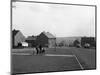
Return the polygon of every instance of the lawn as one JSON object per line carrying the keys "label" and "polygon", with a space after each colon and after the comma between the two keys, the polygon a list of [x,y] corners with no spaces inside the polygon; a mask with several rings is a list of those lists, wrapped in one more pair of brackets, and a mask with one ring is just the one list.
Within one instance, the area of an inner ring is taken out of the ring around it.
{"label": "lawn", "polygon": [[82,49],[78,48],[76,49],[72,49],[73,54],[76,55],[76,56],[84,68],[85,69],[96,69],[96,50],[94,49]]}
{"label": "lawn", "polygon": [[[81,70],[81,68],[78,62],[74,56],[70,57],[58,56],[52,56],[38,55],[31,55],[32,53],[33,51],[33,49],[26,48],[28,49],[14,49],[13,48],[12,53],[29,53],[30,55],[17,55],[12,54],[12,72],[15,73],[21,73],[34,72],[32,73],[39,72],[47,72],[56,71],[60,71],[67,70],[65,71],[74,70]],[[65,55],[75,55],[79,61],[81,65],[82,65],[84,69],[94,69],[96,68],[95,63],[95,50],[93,49],[88,49],[78,48],[68,47],[66,48],[52,48],[46,49],[45,55],[46,54],[53,54],[58,55],[56,54]]]}

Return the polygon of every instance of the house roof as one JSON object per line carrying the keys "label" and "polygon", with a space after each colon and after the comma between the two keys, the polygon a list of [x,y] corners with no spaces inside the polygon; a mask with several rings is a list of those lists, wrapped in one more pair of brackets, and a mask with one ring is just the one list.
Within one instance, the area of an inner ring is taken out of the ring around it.
{"label": "house roof", "polygon": [[13,36],[15,36],[19,31],[20,30],[15,30],[15,28],[12,32]]}
{"label": "house roof", "polygon": [[36,38],[31,36],[29,36],[25,39],[28,40],[36,40]]}
{"label": "house roof", "polygon": [[54,35],[48,32],[41,32],[49,38],[56,38]]}

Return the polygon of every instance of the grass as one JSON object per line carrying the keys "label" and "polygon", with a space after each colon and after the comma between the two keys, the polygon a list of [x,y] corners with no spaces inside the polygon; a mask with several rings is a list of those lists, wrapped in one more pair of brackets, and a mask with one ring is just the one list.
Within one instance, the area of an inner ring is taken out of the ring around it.
{"label": "grass", "polygon": [[[56,57],[54,56],[50,57],[52,56],[35,55],[26,55],[28,56],[22,55],[12,55],[12,72],[15,73],[21,73],[34,72],[32,73],[39,72],[47,72],[56,71],[60,71],[67,70],[65,71],[74,70],[81,70],[80,66],[79,65],[79,64],[75,58],[76,57],[64,57],[60,56]],[[96,68],[95,57],[95,50],[93,49],[88,49],[78,48],[69,47],[65,48],[56,48],[56,51],[55,48],[50,48],[46,49],[45,55],[46,54],[59,54],[63,55],[61,54],[70,55],[74,55],[76,56],[83,67],[85,69],[94,69]],[[34,49],[30,49],[28,48],[26,49],[13,49],[12,52],[15,53],[28,53],[32,54],[33,50]]]}
{"label": "grass", "polygon": [[12,62],[13,66],[12,68],[14,73],[20,73],[35,72],[42,72],[53,71],[57,71],[70,70],[74,70],[81,69],[78,63],[75,59],[74,57],[69,57],[71,58],[67,57],[69,58],[65,57],[55,57],[41,56],[15,56],[14,54],[13,59],[13,64]]}
{"label": "grass", "polygon": [[96,67],[96,53],[95,49],[74,49],[72,50],[73,54],[75,54],[82,65],[83,65],[84,69],[95,69]]}

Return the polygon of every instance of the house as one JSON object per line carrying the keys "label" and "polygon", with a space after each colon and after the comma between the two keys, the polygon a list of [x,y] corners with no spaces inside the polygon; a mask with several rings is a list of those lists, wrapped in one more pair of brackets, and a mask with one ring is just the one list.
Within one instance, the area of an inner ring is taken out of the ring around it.
{"label": "house", "polygon": [[86,44],[90,44],[91,47],[96,47],[96,38],[94,37],[81,37],[81,45],[84,46]]}
{"label": "house", "polygon": [[28,43],[28,47],[35,47],[36,45],[36,37],[34,36],[29,36],[24,40]]}
{"label": "house", "polygon": [[42,32],[41,34],[37,36],[37,40],[35,41],[39,44],[37,45],[42,45],[44,47],[49,47],[50,48],[55,47],[56,43],[56,37],[50,33],[48,32]]}
{"label": "house", "polygon": [[22,44],[20,43],[25,41],[25,36],[20,32],[22,31],[16,30],[14,29],[12,32],[12,47],[17,47]]}

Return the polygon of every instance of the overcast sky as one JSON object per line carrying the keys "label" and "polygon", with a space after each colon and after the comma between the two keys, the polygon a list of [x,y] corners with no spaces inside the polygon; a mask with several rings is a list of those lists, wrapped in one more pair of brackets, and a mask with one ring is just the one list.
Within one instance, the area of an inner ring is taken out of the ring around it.
{"label": "overcast sky", "polygon": [[19,30],[26,36],[33,35],[37,35],[41,33],[43,31],[49,32],[53,34],[58,37],[62,37],[77,36],[95,36],[95,7],[83,6],[68,5],[52,4],[35,3],[18,2],[14,2],[13,5],[14,8],[12,10],[12,25],[13,23],[12,28],[15,29]]}

